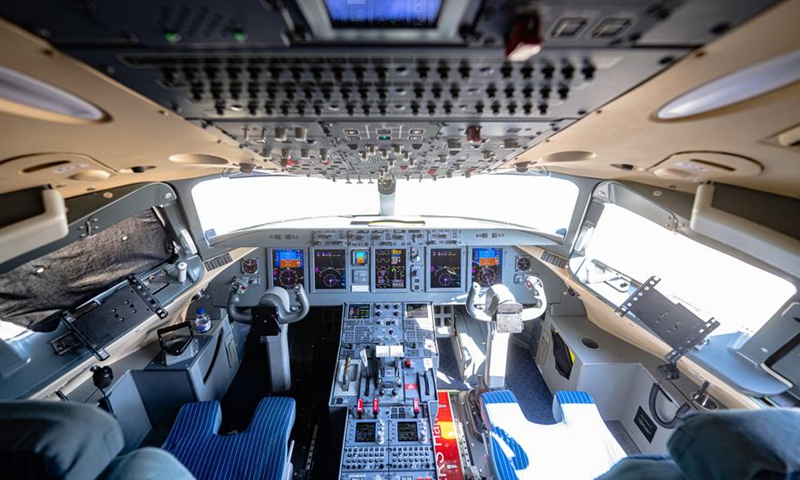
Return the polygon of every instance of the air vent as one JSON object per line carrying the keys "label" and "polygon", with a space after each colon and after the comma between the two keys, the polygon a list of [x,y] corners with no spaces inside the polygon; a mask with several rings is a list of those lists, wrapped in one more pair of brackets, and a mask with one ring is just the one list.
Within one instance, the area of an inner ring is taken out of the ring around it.
{"label": "air vent", "polygon": [[617,37],[631,25],[631,21],[626,18],[612,18],[605,18],[594,30],[591,37],[605,39],[609,39]]}
{"label": "air vent", "polygon": [[546,251],[544,251],[541,256],[541,260],[562,269],[566,267],[568,262],[565,258],[558,256]]}
{"label": "air vent", "polygon": [[583,29],[587,22],[587,20],[582,18],[563,18],[556,24],[551,33],[551,38],[572,38],[577,36]]}
{"label": "air vent", "polygon": [[221,255],[210,260],[204,262],[205,269],[209,272],[213,270],[226,265],[232,262],[232,258],[231,258],[230,254],[226,253],[226,254]]}

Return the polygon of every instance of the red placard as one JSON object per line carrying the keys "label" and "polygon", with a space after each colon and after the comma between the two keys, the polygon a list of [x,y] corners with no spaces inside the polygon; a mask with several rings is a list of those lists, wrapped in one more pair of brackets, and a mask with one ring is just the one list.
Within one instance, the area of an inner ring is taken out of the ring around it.
{"label": "red placard", "polygon": [[439,480],[464,480],[464,475],[459,450],[457,434],[453,419],[452,405],[450,399],[449,392],[438,392],[439,408],[436,420],[433,429],[433,438],[436,455],[436,460]]}

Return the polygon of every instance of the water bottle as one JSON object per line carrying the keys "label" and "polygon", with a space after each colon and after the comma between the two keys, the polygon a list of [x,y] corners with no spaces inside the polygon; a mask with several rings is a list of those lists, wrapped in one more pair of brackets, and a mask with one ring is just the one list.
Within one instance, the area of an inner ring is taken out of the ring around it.
{"label": "water bottle", "polygon": [[211,319],[204,308],[197,308],[197,314],[195,320],[195,328],[198,333],[203,333],[208,332],[211,328]]}

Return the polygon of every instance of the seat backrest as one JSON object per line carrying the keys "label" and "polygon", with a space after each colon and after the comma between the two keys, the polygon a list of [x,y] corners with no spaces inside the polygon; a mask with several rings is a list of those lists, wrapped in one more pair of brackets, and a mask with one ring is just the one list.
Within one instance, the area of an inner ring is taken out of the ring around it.
{"label": "seat backrest", "polygon": [[119,423],[109,414],[92,405],[70,402],[34,401],[0,402],[0,475],[4,478],[38,478],[79,480],[96,478],[124,447],[124,437]]}
{"label": "seat backrest", "polygon": [[761,410],[730,410],[711,413],[698,413],[685,418],[675,430],[668,441],[669,457],[662,458],[632,457],[622,460],[603,476],[601,480],[625,480],[642,478],[667,479],[701,478],[706,479],[800,479],[800,409],[784,409],[772,408]]}

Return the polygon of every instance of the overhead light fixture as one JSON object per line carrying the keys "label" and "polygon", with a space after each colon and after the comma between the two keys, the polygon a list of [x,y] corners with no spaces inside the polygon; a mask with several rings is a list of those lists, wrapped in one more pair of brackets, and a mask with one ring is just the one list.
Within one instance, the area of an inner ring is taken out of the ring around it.
{"label": "overhead light fixture", "polygon": [[0,66],[0,111],[44,120],[68,123],[80,123],[99,122],[108,120],[107,114],[91,103],[75,95],[55,86],[8,67]]}
{"label": "overhead light fixture", "polygon": [[742,70],[723,76],[690,91],[674,99],[662,107],[657,114],[658,119],[671,120],[684,118],[708,112],[733,105],[776,90],[800,80],[800,49],[765,61]]}

